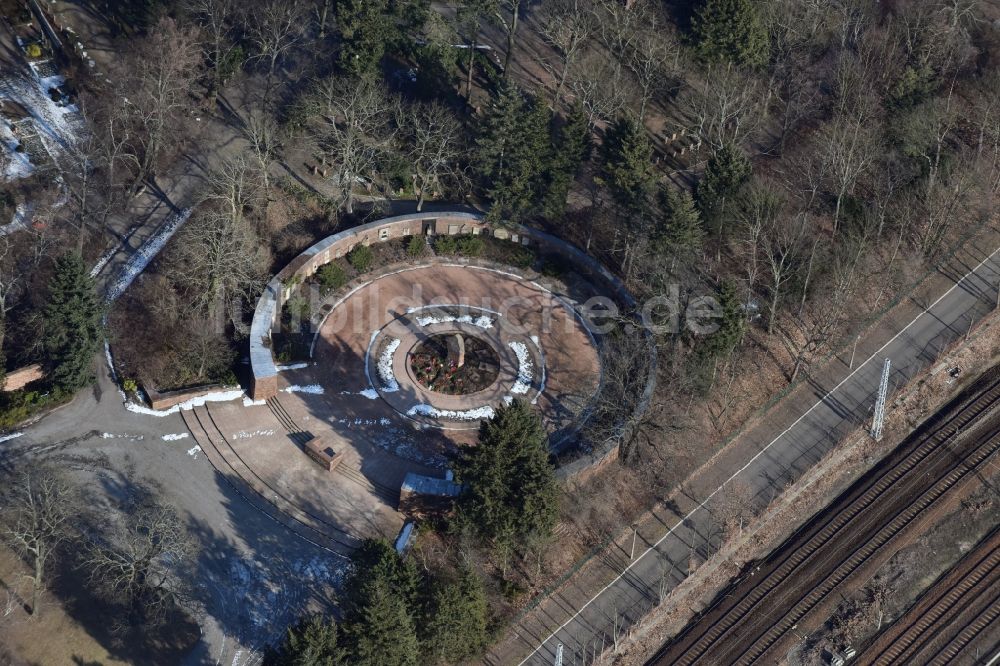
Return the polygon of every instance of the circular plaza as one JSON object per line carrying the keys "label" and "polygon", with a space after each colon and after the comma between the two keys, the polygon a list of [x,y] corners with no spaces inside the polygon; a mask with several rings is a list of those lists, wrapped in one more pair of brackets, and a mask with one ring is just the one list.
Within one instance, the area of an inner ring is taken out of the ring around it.
{"label": "circular plaza", "polygon": [[[521,399],[537,409],[548,432],[553,453],[568,451],[605,391],[602,368],[602,337],[594,333],[586,315],[594,302],[633,305],[618,281],[582,251],[542,232],[521,227],[492,226],[480,215],[465,212],[393,217],[346,230],[318,242],[294,259],[269,283],[256,308],[250,336],[251,391],[243,405],[217,403],[206,406],[192,427],[210,458],[236,484],[260,498],[260,508],[285,520],[302,534],[340,552],[367,535],[393,536],[403,523],[403,490],[410,476],[447,482],[450,463],[461,447],[476,445],[480,423],[503,405]],[[487,248],[475,257],[446,252],[448,237]],[[361,248],[376,259],[359,271],[349,260]],[[615,454],[613,449],[589,452],[597,464]],[[331,288],[322,279],[338,273],[346,278]]]}

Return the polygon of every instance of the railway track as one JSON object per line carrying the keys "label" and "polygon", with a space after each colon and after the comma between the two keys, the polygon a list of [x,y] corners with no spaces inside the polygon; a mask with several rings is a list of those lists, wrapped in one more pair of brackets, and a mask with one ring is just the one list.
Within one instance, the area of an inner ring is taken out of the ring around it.
{"label": "railway track", "polygon": [[[858,657],[856,664],[868,666],[892,666],[911,663],[946,664],[961,658],[967,662],[965,652],[1000,615],[1000,527],[983,540],[976,549],[965,556],[935,584],[921,595],[909,610],[879,635],[873,638]],[[992,647],[997,641],[995,635],[986,647]]]}
{"label": "railway track", "polygon": [[242,497],[260,511],[308,540],[337,554],[348,555],[360,544],[361,539],[321,517],[302,509],[253,471],[231,445],[206,408],[202,407],[181,412],[185,422],[213,466]]}
{"label": "railway track", "polygon": [[757,662],[844,581],[878,555],[901,532],[920,518],[942,497],[973,473],[1000,448],[1000,425],[992,419],[984,426],[982,420],[1000,396],[1000,380],[995,371],[931,418],[876,469],[869,472],[787,540],[774,553],[731,585],[715,603],[648,662],[662,666],[686,666],[697,663],[749,664]]}

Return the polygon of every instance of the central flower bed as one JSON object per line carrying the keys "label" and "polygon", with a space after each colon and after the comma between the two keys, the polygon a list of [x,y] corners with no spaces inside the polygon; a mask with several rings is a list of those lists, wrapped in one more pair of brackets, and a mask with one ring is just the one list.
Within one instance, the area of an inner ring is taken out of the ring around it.
{"label": "central flower bed", "polygon": [[435,392],[451,395],[464,395],[478,392],[491,386],[497,379],[500,369],[500,360],[495,350],[483,341],[467,334],[450,333],[435,335],[417,345],[410,353],[409,362],[415,378],[423,387]]}

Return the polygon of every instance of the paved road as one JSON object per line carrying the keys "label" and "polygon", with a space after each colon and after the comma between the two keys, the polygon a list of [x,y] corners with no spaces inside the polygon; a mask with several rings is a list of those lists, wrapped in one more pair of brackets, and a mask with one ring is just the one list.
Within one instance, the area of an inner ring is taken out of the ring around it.
{"label": "paved road", "polygon": [[[544,604],[533,627],[524,621],[516,628],[522,664],[553,664],[558,644],[564,645],[563,663],[591,663],[592,656],[613,643],[614,634],[640,618],[654,606],[660,594],[683,580],[693,552],[703,559],[716,550],[722,533],[713,514],[725,493],[722,487],[735,481],[752,489],[759,504],[765,504],[791,479],[796,479],[850,432],[869,421],[885,357],[891,359],[890,387],[898,387],[933,362],[948,345],[967,334],[971,321],[980,319],[994,307],[1000,275],[1000,250],[953,271],[951,287],[852,371],[836,361],[837,370],[826,382],[813,381],[809,393],[812,403],[804,403],[798,417],[769,419],[743,436],[757,452],[732,465],[733,474],[722,486],[692,489],[654,535],[641,530],[635,558],[630,564],[626,554],[609,553],[604,557],[623,572],[596,595],[580,596],[586,580],[563,587]],[[494,654],[488,663],[518,663],[509,647],[502,656]],[[543,630],[536,621],[539,615],[545,617]]]}

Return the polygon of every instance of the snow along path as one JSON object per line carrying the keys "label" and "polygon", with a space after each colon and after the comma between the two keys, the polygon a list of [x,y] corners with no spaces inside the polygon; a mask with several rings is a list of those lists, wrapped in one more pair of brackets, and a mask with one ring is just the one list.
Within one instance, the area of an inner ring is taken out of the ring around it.
{"label": "snow along path", "polygon": [[0,99],[7,99],[17,103],[25,109],[31,120],[31,124],[44,148],[51,158],[58,164],[59,158],[72,149],[85,130],[85,124],[82,116],[75,105],[68,104],[62,105],[52,99],[48,91],[63,85],[66,81],[61,75],[42,76],[40,70],[41,63],[31,63],[33,77],[22,76],[15,72],[10,73],[0,79]]}
{"label": "snow along path", "polygon": [[189,208],[176,213],[165,221],[157,231],[130,258],[123,268],[118,278],[108,289],[106,296],[106,301],[111,302],[120,297],[136,278],[162,249],[174,234],[187,220],[192,212]]}

